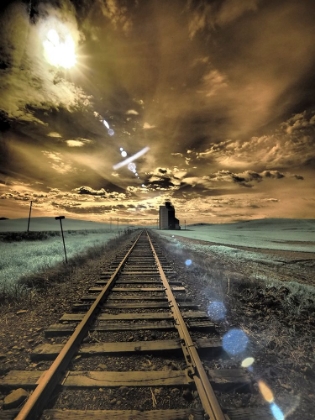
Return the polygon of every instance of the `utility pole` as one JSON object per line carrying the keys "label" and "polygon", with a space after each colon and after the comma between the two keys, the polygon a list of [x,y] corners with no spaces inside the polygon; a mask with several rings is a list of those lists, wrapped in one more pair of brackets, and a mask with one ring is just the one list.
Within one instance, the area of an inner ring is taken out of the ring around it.
{"label": "utility pole", "polygon": [[29,213],[28,222],[27,233],[29,233],[30,222],[31,214],[32,205],[32,201],[30,201],[30,206]]}
{"label": "utility pole", "polygon": [[55,217],[55,219],[60,221],[60,225],[62,237],[63,243],[64,248],[65,258],[66,263],[68,263],[67,258],[66,249],[64,237],[63,231],[62,224],[61,220],[66,218],[64,217],[66,216],[57,216],[59,217]]}

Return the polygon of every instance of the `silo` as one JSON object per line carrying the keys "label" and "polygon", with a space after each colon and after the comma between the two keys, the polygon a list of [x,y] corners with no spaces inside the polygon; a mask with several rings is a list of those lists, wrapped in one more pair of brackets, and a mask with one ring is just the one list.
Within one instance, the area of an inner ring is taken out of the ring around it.
{"label": "silo", "polygon": [[160,206],[159,209],[159,229],[180,229],[179,222],[179,221],[175,216],[175,209],[169,201],[165,201],[165,206]]}

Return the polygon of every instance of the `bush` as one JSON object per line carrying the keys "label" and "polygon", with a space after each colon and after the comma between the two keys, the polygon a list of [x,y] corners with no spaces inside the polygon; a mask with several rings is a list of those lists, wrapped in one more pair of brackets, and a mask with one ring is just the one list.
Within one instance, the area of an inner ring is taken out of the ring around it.
{"label": "bush", "polygon": [[7,242],[15,242],[28,241],[45,240],[53,236],[58,236],[61,234],[58,232],[9,232],[2,235],[2,241]]}

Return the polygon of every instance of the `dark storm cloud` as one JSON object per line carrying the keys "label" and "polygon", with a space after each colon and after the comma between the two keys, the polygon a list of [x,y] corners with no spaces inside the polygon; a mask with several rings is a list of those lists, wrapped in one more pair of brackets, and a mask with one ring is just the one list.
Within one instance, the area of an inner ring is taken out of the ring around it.
{"label": "dark storm cloud", "polygon": [[262,174],[264,177],[269,178],[279,179],[284,178],[285,175],[284,174],[279,172],[280,171],[264,171]]}
{"label": "dark storm cloud", "polygon": [[226,184],[228,188],[230,183],[235,183],[245,187],[252,187],[254,182],[259,183],[265,178],[282,179],[285,175],[277,171],[266,171],[259,173],[252,171],[247,171],[240,173],[233,173],[230,171],[222,170],[215,173],[213,173],[207,176],[199,177],[191,177],[183,178],[183,183],[187,184],[194,186],[199,184],[205,188],[220,188],[220,184]]}
{"label": "dark storm cloud", "polygon": [[186,176],[187,172],[186,170],[180,169],[177,167],[172,168],[174,169],[168,168],[157,168],[153,171],[146,174],[145,183],[146,187],[151,191],[175,191],[180,188],[183,178]]}
{"label": "dark storm cloud", "polygon": [[146,185],[150,188],[156,190],[169,190],[173,188],[174,188],[174,184],[172,182],[170,178],[164,177],[165,178],[156,179],[158,178],[152,179],[150,179],[146,181]]}
{"label": "dark storm cloud", "polygon": [[252,186],[248,183],[247,183],[245,178],[232,174],[231,177],[233,181],[234,182],[245,187],[246,187],[250,188]]}

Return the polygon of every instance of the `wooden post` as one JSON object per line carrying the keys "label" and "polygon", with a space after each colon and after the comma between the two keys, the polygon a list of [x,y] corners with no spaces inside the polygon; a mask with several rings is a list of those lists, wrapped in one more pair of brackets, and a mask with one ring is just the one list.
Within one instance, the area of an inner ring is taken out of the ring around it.
{"label": "wooden post", "polygon": [[68,263],[67,258],[66,249],[64,237],[63,231],[62,224],[61,220],[66,218],[64,217],[66,216],[57,216],[59,217],[55,217],[55,219],[60,221],[60,225],[62,237],[63,243],[64,248],[65,258],[66,263]]}

